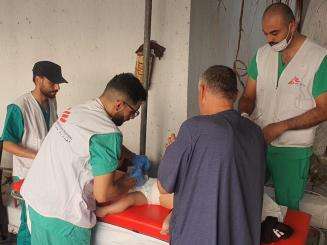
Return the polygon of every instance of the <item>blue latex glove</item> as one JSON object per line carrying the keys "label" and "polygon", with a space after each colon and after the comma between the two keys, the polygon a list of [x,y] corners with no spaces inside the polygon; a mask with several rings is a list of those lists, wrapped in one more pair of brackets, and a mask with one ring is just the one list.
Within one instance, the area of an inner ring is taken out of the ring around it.
{"label": "blue latex glove", "polygon": [[140,187],[143,186],[146,181],[146,179],[144,175],[143,174],[143,170],[138,167],[133,167],[133,169],[132,169],[130,177],[132,177],[136,179],[136,187]]}
{"label": "blue latex glove", "polygon": [[150,169],[151,165],[151,163],[147,156],[143,155],[135,155],[131,160],[132,163],[135,168],[139,168],[144,171],[148,171]]}

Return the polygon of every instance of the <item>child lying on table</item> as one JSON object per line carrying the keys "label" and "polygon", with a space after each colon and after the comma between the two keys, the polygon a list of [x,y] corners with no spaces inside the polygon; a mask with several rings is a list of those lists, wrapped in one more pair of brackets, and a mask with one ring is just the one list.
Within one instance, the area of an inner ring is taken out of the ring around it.
{"label": "child lying on table", "polygon": [[[160,194],[158,189],[157,182],[157,178],[149,178],[143,185],[132,190],[128,193],[114,200],[108,205],[97,208],[96,213],[97,217],[103,217],[108,214],[114,214],[122,212],[128,208],[135,205],[138,206],[148,204],[160,205],[168,209],[172,209],[173,203],[173,194]],[[120,171],[116,171],[116,179],[123,177],[126,173]]]}
{"label": "child lying on table", "polygon": [[[173,194],[161,194],[160,195],[156,178],[148,178],[148,179],[144,176],[144,172],[149,169],[150,165],[145,159],[138,159],[139,161],[135,164],[134,162],[130,177],[134,177],[136,180],[136,187],[126,194],[117,198],[113,199],[111,203],[105,206],[97,207],[96,214],[97,217],[103,217],[109,214],[114,214],[122,212],[128,208],[135,205],[138,206],[148,204],[160,205],[168,209],[173,209]],[[170,213],[165,219],[162,226],[161,234],[167,234],[169,227]],[[126,173],[118,170],[115,173],[115,179],[116,181],[122,178],[126,177]],[[168,139],[167,145],[171,144],[175,139],[175,135],[171,135]],[[141,158],[145,156],[139,156]]]}

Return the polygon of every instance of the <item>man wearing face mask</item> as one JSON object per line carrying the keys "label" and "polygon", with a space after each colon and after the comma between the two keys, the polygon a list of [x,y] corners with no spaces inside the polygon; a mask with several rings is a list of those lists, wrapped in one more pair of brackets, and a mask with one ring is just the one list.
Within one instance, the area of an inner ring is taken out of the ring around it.
{"label": "man wearing face mask", "polygon": [[[8,105],[5,123],[1,139],[3,142],[3,149],[13,155],[13,178],[15,182],[25,178],[32,164],[34,158],[51,126],[57,119],[57,114],[56,95],[60,88],[60,83],[68,83],[62,76],[60,66],[50,61],[38,61],[33,68],[33,81],[35,85],[34,90],[21,96],[13,103]],[[27,227],[26,218],[26,208],[24,202],[21,202],[21,221],[19,231],[17,237],[17,244],[30,244],[30,235]]]}
{"label": "man wearing face mask", "polygon": [[125,152],[122,148],[122,135],[118,127],[127,121],[136,117],[141,104],[146,98],[146,92],[139,80],[130,73],[116,75],[107,85],[103,93],[99,98],[71,108],[64,111],[47,135],[40,150],[37,155],[21,189],[21,193],[28,206],[28,211],[31,222],[31,240],[33,245],[40,244],[45,245],[49,244],[74,245],[90,244],[91,234],[91,228],[96,224],[96,217],[94,212],[96,208],[96,202],[101,203],[107,202],[127,193],[130,188],[134,186],[138,179],[128,177],[119,179],[115,178],[115,171],[119,166],[119,160],[124,157]]}
{"label": "man wearing face mask", "polygon": [[275,193],[277,202],[290,208],[298,209],[307,181],[313,142],[316,126],[327,119],[327,50],[303,35],[297,32],[297,25],[292,11],[285,3],[276,3],[271,5],[265,10],[262,21],[262,27],[268,43],[259,49],[255,57],[251,60],[248,70],[248,81],[243,95],[238,106],[241,113],[248,114],[262,128],[266,141],[269,145],[267,155],[267,166],[275,187]]}

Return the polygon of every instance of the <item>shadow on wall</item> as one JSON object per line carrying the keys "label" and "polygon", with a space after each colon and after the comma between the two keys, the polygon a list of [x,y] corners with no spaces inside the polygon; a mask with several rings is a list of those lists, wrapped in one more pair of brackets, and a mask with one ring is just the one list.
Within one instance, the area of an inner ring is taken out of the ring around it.
{"label": "shadow on wall", "polygon": [[[327,31],[326,33],[327,20],[326,16],[327,12],[327,0],[311,0],[308,6],[307,12],[304,21],[302,31],[303,35],[304,34],[326,48],[327,48]],[[313,148],[315,154],[319,156],[326,155],[327,139],[327,122],[324,122],[317,128],[315,140]]]}

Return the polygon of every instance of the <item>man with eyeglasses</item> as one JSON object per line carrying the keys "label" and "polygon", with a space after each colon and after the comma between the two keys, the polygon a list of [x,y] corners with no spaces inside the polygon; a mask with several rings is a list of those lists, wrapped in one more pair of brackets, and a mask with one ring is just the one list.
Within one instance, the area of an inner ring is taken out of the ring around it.
{"label": "man with eyeglasses", "polygon": [[[96,224],[96,202],[101,203],[107,202],[124,194],[138,182],[141,176],[125,177],[119,179],[115,178],[115,172],[119,166],[120,159],[128,155],[127,149],[122,144],[122,134],[118,127],[139,114],[138,110],[146,97],[146,92],[139,80],[131,73],[116,75],[107,85],[103,93],[99,98],[66,110],[62,114],[49,132],[43,143],[42,147],[36,156],[32,167],[20,191],[28,206],[28,210],[31,223],[31,236],[32,244],[72,244],[90,244],[91,234],[91,228]],[[136,167],[149,167],[146,157],[135,156],[132,161]]]}

